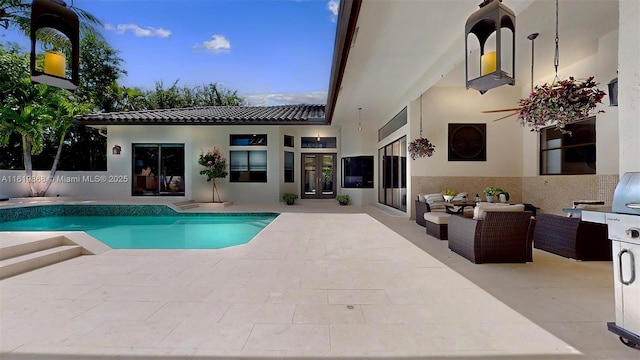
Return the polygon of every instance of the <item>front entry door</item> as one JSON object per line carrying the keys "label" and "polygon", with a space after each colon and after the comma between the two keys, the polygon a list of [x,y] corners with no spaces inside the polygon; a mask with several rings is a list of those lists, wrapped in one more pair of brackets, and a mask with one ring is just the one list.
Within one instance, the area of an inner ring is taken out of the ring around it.
{"label": "front entry door", "polygon": [[302,189],[301,193],[303,198],[314,199],[335,198],[336,192],[336,159],[337,155],[334,153],[330,154],[324,153],[303,153],[301,157],[302,159]]}

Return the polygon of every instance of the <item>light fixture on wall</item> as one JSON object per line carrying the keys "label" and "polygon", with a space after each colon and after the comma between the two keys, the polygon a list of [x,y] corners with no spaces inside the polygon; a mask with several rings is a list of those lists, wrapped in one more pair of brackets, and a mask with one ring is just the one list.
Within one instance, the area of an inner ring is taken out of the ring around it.
{"label": "light fixture on wall", "polygon": [[609,94],[610,106],[618,106],[618,76],[609,82],[608,85],[608,90]]}
{"label": "light fixture on wall", "polygon": [[[30,31],[31,49],[30,60],[31,82],[45,84],[72,91],[77,88],[79,77],[79,22],[77,14],[66,7],[66,2],[59,0],[34,0],[31,6],[31,18]],[[44,59],[44,71],[41,71],[36,68],[36,47],[38,30],[47,28],[66,36],[70,42],[71,46],[70,52],[71,58],[71,78],[66,78],[66,61],[65,57],[61,52],[53,51],[46,51]]]}
{"label": "light fixture on wall", "polygon": [[[490,89],[506,84],[515,86],[515,25],[516,19],[512,10],[502,4],[502,0],[485,0],[479,5],[480,9],[475,12],[467,19],[465,27],[465,77],[467,90],[473,88],[483,94]],[[480,76],[469,80],[469,56],[468,41],[470,33],[475,35],[480,45],[479,54]],[[503,27],[512,31],[512,54],[506,54],[502,49],[502,32]],[[511,75],[505,71],[503,65],[507,65],[511,61]],[[487,40],[494,35],[491,44],[487,44]],[[493,48],[496,50],[487,52],[488,48]]]}
{"label": "light fixture on wall", "polygon": [[358,121],[359,119],[358,128],[358,132],[361,132],[362,131],[361,118],[361,112],[362,108],[360,108],[362,107],[358,108]]}
{"label": "light fixture on wall", "polygon": [[119,155],[121,154],[121,150],[122,150],[120,145],[114,145],[112,149],[112,154],[115,155]]}

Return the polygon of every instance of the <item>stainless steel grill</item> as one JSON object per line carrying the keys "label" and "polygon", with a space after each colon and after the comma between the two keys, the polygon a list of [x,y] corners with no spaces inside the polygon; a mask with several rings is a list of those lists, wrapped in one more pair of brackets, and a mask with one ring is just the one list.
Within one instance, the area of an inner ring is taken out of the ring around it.
{"label": "stainless steel grill", "polygon": [[640,348],[640,198],[640,172],[632,172],[624,174],[617,185],[612,203],[612,212],[605,215],[605,220],[608,227],[609,238],[612,242],[615,307],[615,322],[607,323],[608,329],[619,336],[621,341],[626,345]]}

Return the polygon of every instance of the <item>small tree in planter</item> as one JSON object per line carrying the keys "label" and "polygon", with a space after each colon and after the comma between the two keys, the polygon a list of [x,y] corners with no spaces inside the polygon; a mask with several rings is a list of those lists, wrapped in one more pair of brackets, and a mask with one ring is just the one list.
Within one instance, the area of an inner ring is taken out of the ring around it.
{"label": "small tree in planter", "polygon": [[202,152],[199,157],[198,164],[206,168],[199,172],[199,174],[207,176],[207,182],[212,181],[213,183],[212,193],[213,197],[213,202],[215,202],[215,196],[218,192],[218,198],[222,203],[222,201],[216,187],[215,178],[225,178],[229,174],[226,170],[226,159],[222,155],[221,151],[216,146],[212,150],[208,150],[206,153]]}

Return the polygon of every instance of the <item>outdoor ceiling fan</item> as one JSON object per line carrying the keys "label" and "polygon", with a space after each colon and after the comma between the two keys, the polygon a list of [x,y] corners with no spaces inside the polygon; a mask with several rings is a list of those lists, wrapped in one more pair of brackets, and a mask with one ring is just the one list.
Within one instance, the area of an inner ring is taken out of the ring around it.
{"label": "outdoor ceiling fan", "polygon": [[[494,122],[502,120],[518,114],[522,107],[515,107],[511,108],[488,110],[482,111],[482,113],[495,113],[508,112],[510,113],[494,120]],[[533,33],[527,36],[527,37],[531,42],[532,49],[531,54],[531,86],[530,84],[531,90],[529,91],[533,91],[534,67],[534,40],[538,37],[539,33]]]}

